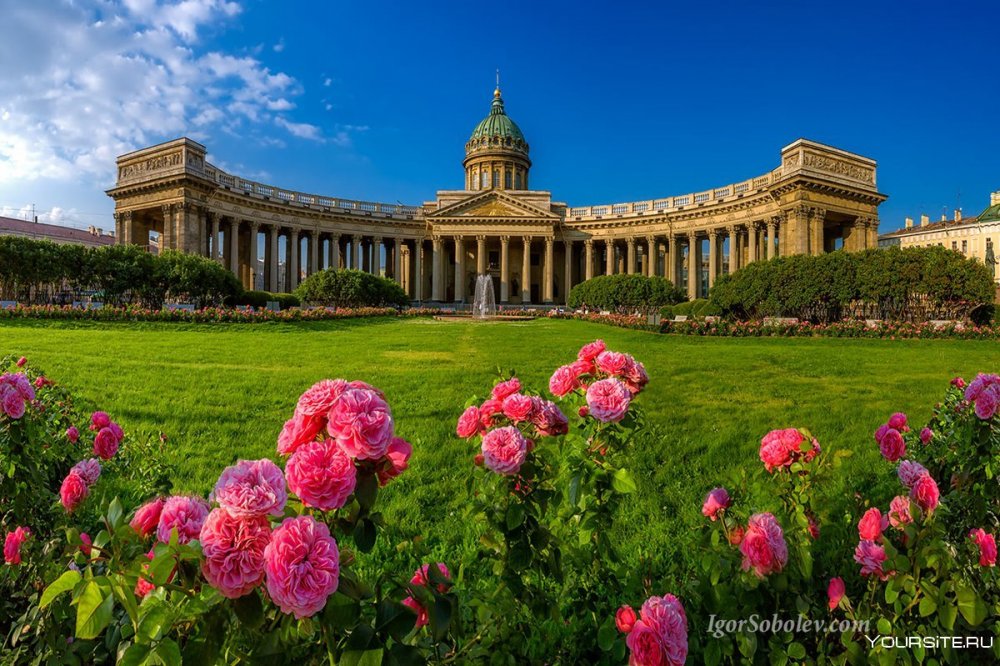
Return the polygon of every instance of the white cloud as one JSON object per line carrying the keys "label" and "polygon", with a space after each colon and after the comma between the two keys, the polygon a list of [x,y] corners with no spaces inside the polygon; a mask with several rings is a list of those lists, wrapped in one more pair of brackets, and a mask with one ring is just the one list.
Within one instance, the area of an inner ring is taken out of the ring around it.
{"label": "white cloud", "polygon": [[281,38],[278,43],[274,44],[272,48],[274,52],[279,53],[283,52],[285,48],[284,38]]}
{"label": "white cloud", "polygon": [[4,63],[0,84],[0,195],[4,185],[38,181],[80,183],[83,179],[106,187],[113,182],[116,155],[179,135],[208,136],[220,131],[244,137],[278,124],[295,137],[323,140],[320,127],[273,115],[295,109],[292,99],[303,91],[301,85],[285,72],[273,71],[253,55],[218,52],[199,46],[203,32],[223,30],[242,9],[238,3],[226,0],[39,0],[0,0],[0,15],[4,16],[5,36],[0,42],[0,62]]}

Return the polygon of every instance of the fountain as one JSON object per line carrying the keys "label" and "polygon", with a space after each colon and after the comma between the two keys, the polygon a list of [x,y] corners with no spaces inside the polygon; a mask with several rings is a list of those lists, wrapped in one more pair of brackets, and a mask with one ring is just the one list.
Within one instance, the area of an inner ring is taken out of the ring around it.
{"label": "fountain", "polygon": [[477,275],[474,299],[472,307],[472,317],[478,319],[487,319],[495,317],[497,313],[492,276],[484,274]]}

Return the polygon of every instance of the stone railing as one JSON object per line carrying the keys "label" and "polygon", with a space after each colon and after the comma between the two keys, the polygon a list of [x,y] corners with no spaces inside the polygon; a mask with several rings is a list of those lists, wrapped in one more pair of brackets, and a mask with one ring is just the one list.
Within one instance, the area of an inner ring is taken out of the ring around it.
{"label": "stone railing", "polygon": [[227,173],[206,162],[203,173],[207,178],[228,189],[253,196],[307,206],[311,206],[327,209],[335,209],[387,216],[416,216],[420,208],[413,206],[354,200],[309,194],[280,188],[249,180]]}
{"label": "stone railing", "polygon": [[582,207],[573,207],[568,210],[567,217],[572,220],[599,219],[610,216],[620,216],[664,213],[681,210],[692,205],[704,205],[717,202],[722,202],[764,189],[783,177],[786,172],[780,167],[766,174],[740,182],[709,190],[671,197],[643,201]]}

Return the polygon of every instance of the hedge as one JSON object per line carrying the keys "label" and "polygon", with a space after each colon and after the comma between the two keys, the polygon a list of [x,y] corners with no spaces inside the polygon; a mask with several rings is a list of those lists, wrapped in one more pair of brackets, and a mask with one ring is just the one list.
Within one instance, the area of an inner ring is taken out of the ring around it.
{"label": "hedge", "polygon": [[294,293],[302,302],[329,307],[345,308],[394,306],[403,307],[409,305],[409,299],[401,287],[392,280],[357,270],[342,270],[326,269],[310,276],[300,284]]}
{"label": "hedge", "polygon": [[654,312],[663,306],[675,304],[686,300],[686,294],[666,278],[621,274],[595,277],[578,284],[571,289],[569,296],[569,306],[573,308],[585,307],[622,313],[629,312]]}
{"label": "hedge", "polygon": [[744,320],[772,316],[793,317],[818,323],[850,319],[871,319],[901,321],[923,321],[937,319],[967,319],[975,309],[993,301],[995,292],[992,276],[986,266],[957,252],[936,246],[925,248],[893,248],[852,253],[840,251],[817,256],[796,255],[752,263],[730,275],[720,276],[710,294],[711,300],[720,307],[724,315]]}
{"label": "hedge", "polygon": [[299,298],[294,294],[253,290],[243,292],[238,296],[227,299],[225,304],[228,306],[248,306],[256,308],[265,308],[268,302],[278,302],[280,309],[286,309],[300,306],[301,302]]}
{"label": "hedge", "polygon": [[221,265],[207,258],[173,251],[155,255],[136,245],[117,245],[94,248],[9,236],[0,236],[0,298],[25,303],[41,304],[81,300],[84,293],[98,300],[115,305],[135,304],[158,309],[165,301],[192,302],[199,308],[217,304],[243,291],[238,279]]}

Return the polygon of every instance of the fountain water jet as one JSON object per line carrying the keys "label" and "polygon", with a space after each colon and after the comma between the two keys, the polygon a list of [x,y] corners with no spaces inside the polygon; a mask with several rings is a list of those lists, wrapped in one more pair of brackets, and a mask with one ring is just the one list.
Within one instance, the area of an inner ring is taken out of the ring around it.
{"label": "fountain water jet", "polygon": [[494,293],[492,276],[482,274],[477,276],[473,305],[472,306],[472,317],[478,319],[488,319],[496,316],[497,310]]}

